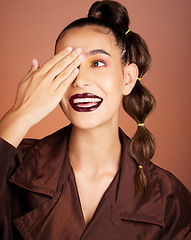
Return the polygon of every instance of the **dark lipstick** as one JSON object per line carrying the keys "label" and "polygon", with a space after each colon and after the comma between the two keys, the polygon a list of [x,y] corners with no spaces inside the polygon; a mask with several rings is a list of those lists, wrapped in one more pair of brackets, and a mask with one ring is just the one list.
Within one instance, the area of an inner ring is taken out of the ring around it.
{"label": "dark lipstick", "polygon": [[103,100],[103,99],[91,93],[84,93],[82,94],[76,94],[70,97],[69,102],[72,107],[75,111],[82,112],[88,112],[96,110],[101,104]]}

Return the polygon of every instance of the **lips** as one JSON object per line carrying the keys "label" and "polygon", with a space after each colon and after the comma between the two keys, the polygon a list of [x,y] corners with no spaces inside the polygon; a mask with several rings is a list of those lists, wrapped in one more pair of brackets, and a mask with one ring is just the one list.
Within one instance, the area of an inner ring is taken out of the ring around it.
{"label": "lips", "polygon": [[96,110],[101,104],[103,100],[103,99],[93,94],[89,93],[85,93],[81,94],[76,94],[70,97],[69,102],[72,107],[75,111],[82,112],[88,112]]}

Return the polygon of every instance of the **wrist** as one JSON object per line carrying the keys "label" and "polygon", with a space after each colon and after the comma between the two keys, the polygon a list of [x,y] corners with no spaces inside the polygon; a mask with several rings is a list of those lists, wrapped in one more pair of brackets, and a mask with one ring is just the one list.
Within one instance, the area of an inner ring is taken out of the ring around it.
{"label": "wrist", "polygon": [[30,121],[27,121],[27,117],[24,115],[19,111],[17,111],[12,109],[8,112],[7,112],[1,120],[0,123],[0,137],[1,137],[15,147],[17,147],[22,140],[25,136],[31,127]]}

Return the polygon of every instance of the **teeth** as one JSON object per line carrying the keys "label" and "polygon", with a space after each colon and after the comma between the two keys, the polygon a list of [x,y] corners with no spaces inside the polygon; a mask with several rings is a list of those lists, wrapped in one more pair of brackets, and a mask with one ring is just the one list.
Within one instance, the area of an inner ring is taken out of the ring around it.
{"label": "teeth", "polygon": [[94,103],[87,103],[89,104],[84,106],[83,103],[81,106],[80,104],[77,106],[84,108],[91,107],[97,105]]}
{"label": "teeth", "polygon": [[85,103],[94,102],[92,103],[96,102],[100,102],[102,100],[98,98],[76,98],[78,99],[74,99],[73,102],[74,104],[81,103]]}

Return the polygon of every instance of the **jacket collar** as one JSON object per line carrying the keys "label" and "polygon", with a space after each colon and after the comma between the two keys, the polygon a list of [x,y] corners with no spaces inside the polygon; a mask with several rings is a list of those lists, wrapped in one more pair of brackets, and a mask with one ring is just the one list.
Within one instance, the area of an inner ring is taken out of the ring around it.
{"label": "jacket collar", "polygon": [[17,156],[20,160],[22,162],[15,172],[9,180],[14,183],[30,191],[44,194],[53,197],[56,193],[56,192],[61,190],[61,185],[65,182],[68,177],[71,170],[70,164],[66,160],[68,145],[69,138],[72,126],[71,123],[70,125],[42,139],[32,146],[25,158],[23,162],[21,158],[22,152],[18,152]]}
{"label": "jacket collar", "polygon": [[[135,192],[135,185],[134,181],[137,168],[137,163],[128,155],[127,146],[129,139],[123,132],[121,129],[119,133],[122,146],[121,162],[121,166],[118,173],[107,192],[109,196],[111,204],[122,220],[129,220],[147,222],[164,226],[164,218],[163,220],[161,201],[160,188],[156,170],[153,164],[150,162],[144,167],[144,171],[147,178],[147,187],[145,191],[136,195]],[[52,197],[56,196],[57,192],[60,191],[63,185],[67,180],[72,169],[67,157],[68,143],[72,125],[70,125],[45,138],[41,140],[30,149],[25,159],[10,179],[10,181],[30,191],[48,195]]]}

